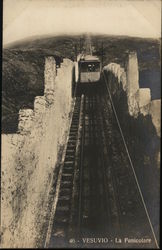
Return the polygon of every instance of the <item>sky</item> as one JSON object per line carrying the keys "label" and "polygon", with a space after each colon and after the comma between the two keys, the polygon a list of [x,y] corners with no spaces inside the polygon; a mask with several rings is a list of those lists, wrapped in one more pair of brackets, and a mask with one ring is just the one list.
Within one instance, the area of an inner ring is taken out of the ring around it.
{"label": "sky", "polygon": [[76,34],[85,32],[98,33],[113,35],[125,35],[139,37],[161,38],[161,0],[3,0],[3,45],[32,36],[66,34]]}

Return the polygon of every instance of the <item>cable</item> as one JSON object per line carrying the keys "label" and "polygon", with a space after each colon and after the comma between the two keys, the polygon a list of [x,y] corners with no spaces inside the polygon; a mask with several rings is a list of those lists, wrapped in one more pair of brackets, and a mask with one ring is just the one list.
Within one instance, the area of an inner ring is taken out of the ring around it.
{"label": "cable", "polygon": [[103,73],[104,78],[106,85],[106,86],[110,99],[113,110],[117,121],[118,125],[122,138],[127,154],[130,162],[130,164],[132,168],[133,172],[137,185],[139,191],[144,207],[146,213],[151,229],[155,242],[157,248],[159,248],[159,247],[154,231],[149,215],[147,210],[145,202],[143,197],[142,192],[139,185],[138,181],[133,165],[129,152],[127,147],[123,133],[121,128],[120,123],[118,119],[117,115],[113,102],[110,91],[107,85],[107,82],[104,72]]}

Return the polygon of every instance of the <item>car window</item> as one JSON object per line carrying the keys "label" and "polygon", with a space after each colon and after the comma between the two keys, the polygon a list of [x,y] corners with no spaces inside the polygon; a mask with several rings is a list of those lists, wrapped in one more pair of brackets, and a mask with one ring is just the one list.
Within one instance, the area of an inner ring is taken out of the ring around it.
{"label": "car window", "polygon": [[98,72],[100,69],[100,63],[98,62],[85,62],[81,64],[81,72]]}

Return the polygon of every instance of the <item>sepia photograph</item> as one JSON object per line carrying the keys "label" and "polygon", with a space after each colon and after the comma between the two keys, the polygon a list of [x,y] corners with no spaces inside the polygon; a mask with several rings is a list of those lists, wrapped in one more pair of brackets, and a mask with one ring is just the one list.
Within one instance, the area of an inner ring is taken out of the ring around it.
{"label": "sepia photograph", "polygon": [[1,217],[0,221],[1,233],[0,248],[66,249],[70,248],[129,249],[160,249],[160,170],[161,154],[160,150],[161,134],[161,0],[2,0],[3,9],[2,46],[1,123]]}

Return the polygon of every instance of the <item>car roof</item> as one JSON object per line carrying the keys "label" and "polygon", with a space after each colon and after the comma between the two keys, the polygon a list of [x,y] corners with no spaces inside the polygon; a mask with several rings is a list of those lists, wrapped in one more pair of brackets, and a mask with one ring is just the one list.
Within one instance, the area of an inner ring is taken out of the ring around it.
{"label": "car roof", "polygon": [[87,61],[94,61],[99,62],[100,61],[98,57],[96,56],[89,55],[85,55],[81,57],[80,60],[80,61],[84,61],[82,62]]}

